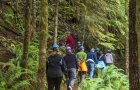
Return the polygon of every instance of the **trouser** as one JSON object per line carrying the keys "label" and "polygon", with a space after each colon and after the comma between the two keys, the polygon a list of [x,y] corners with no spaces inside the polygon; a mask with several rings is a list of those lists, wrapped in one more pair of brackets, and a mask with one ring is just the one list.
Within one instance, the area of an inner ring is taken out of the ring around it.
{"label": "trouser", "polygon": [[51,77],[47,77],[48,89],[49,90],[54,90],[54,86],[55,88],[55,90],[60,90],[61,80],[62,82],[62,77],[57,77],[53,78]]}
{"label": "trouser", "polygon": [[74,85],[74,84],[76,77],[76,68],[71,68],[69,69],[68,70],[68,74],[67,83],[67,87],[71,86],[72,88]]}
{"label": "trouser", "polygon": [[94,63],[89,63],[88,66],[88,78],[91,79],[93,78],[94,74]]}
{"label": "trouser", "polygon": [[82,83],[85,77],[86,72],[84,71],[79,71],[78,74],[78,84]]}

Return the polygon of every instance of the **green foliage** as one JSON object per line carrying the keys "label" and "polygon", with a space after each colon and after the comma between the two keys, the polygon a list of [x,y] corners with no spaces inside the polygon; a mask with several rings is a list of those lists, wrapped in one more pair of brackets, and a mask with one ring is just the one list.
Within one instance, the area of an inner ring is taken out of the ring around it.
{"label": "green foliage", "polygon": [[4,71],[0,71],[0,81],[1,85],[0,83],[0,89],[3,90],[18,90],[22,87],[26,86],[30,86],[29,80],[25,80],[21,81],[20,80],[21,75],[30,74],[31,74],[30,71],[26,70],[25,72],[24,69],[23,69],[18,65],[13,64],[13,60],[9,61],[11,62],[4,63],[0,62],[0,66],[1,64],[3,69],[6,68],[4,69],[8,68],[8,69]]}
{"label": "green foliage", "polygon": [[[14,52],[15,52],[17,57],[9,62],[5,63],[0,62],[1,67],[2,65],[2,70],[0,72],[0,89],[3,90],[18,90],[23,87],[29,87],[29,88],[34,90],[36,88],[37,78],[38,65],[38,61],[39,57],[38,56],[39,50],[37,46],[37,45],[34,44],[29,47],[29,56],[28,69],[23,69],[20,65],[22,58],[22,46],[21,44],[17,44],[15,47]],[[25,74],[27,75],[28,73],[28,79],[24,80],[21,81],[21,77],[25,75]],[[8,69],[5,69],[6,68]]]}
{"label": "green foliage", "polygon": [[85,80],[83,84],[81,86],[80,84],[79,90],[129,90],[129,85],[128,78],[127,76],[123,74],[123,70],[122,69],[118,69],[116,66],[112,65],[110,66],[109,66],[102,70],[98,70],[98,77],[91,80]]}

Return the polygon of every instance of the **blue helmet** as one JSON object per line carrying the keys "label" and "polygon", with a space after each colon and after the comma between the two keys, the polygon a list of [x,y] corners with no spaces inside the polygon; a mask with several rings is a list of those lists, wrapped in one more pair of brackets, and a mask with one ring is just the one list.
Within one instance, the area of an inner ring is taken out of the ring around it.
{"label": "blue helmet", "polygon": [[100,48],[95,48],[97,49],[95,50],[99,52],[100,50]]}
{"label": "blue helmet", "polygon": [[66,48],[66,52],[67,52],[72,49],[71,48],[71,47],[67,46]]}
{"label": "blue helmet", "polygon": [[94,52],[94,48],[93,48],[89,51]]}
{"label": "blue helmet", "polygon": [[79,41],[76,43],[81,44],[81,42]]}
{"label": "blue helmet", "polygon": [[52,47],[53,49],[54,50],[59,50],[59,45],[55,44],[54,43]]}
{"label": "blue helmet", "polygon": [[100,50],[100,54],[103,54],[102,50],[101,52]]}
{"label": "blue helmet", "polygon": [[84,46],[82,46],[78,49],[80,49],[80,51],[84,49]]}
{"label": "blue helmet", "polygon": [[110,49],[107,51],[110,53],[113,51]]}

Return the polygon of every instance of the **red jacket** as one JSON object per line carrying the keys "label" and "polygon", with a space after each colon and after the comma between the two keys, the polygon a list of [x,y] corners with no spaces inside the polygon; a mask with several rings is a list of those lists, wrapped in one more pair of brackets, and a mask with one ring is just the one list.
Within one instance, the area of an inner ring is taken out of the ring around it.
{"label": "red jacket", "polygon": [[70,35],[67,39],[66,44],[68,44],[72,49],[73,43],[73,37],[71,36]]}

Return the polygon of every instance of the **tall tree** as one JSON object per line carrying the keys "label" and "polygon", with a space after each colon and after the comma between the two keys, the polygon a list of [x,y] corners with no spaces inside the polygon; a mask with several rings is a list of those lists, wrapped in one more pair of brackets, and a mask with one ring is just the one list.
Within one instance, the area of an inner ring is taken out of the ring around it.
{"label": "tall tree", "polygon": [[41,0],[41,17],[40,15],[41,19],[41,23],[40,36],[40,43],[39,47],[40,45],[39,50],[40,48],[39,53],[39,62],[38,77],[38,89],[36,90],[44,90],[45,85],[44,84],[45,79],[46,81],[45,76],[46,68],[45,67],[46,63],[45,65],[46,57],[46,53],[47,39],[48,35],[47,37],[48,33],[48,0]]}
{"label": "tall tree", "polygon": [[[129,3],[129,51],[130,49],[129,56],[129,74],[130,90],[139,90],[140,86],[139,76],[138,63],[138,40],[137,36],[136,27],[137,25],[138,27],[138,23],[136,26],[137,18],[136,17],[136,0],[130,0]],[[140,1],[138,0],[137,0],[138,3]],[[140,7],[140,5],[137,6],[138,7]]]}
{"label": "tall tree", "polygon": [[25,15],[25,29],[24,36],[23,49],[23,55],[21,65],[23,68],[27,68],[28,60],[28,49],[30,42],[30,38],[31,24],[31,9],[30,11],[32,4],[32,0],[26,0],[26,4]]}
{"label": "tall tree", "polygon": [[[139,64],[138,62],[139,66],[139,83],[140,81],[140,0],[137,0],[136,5],[137,6],[136,9],[136,21],[137,19],[136,24],[136,29],[137,33],[138,45],[138,60]],[[139,86],[140,86],[140,85],[139,84]]]}
{"label": "tall tree", "polygon": [[55,12],[56,10],[55,21],[55,30],[54,43],[57,44],[57,38],[58,34],[57,36],[58,28],[58,12],[59,0],[56,0],[56,5]]}
{"label": "tall tree", "polygon": [[34,35],[37,27],[36,25],[37,17],[37,5],[36,7],[37,3],[37,0],[33,0],[32,5],[32,15],[31,28],[31,35],[30,39],[33,40],[34,39]]}

